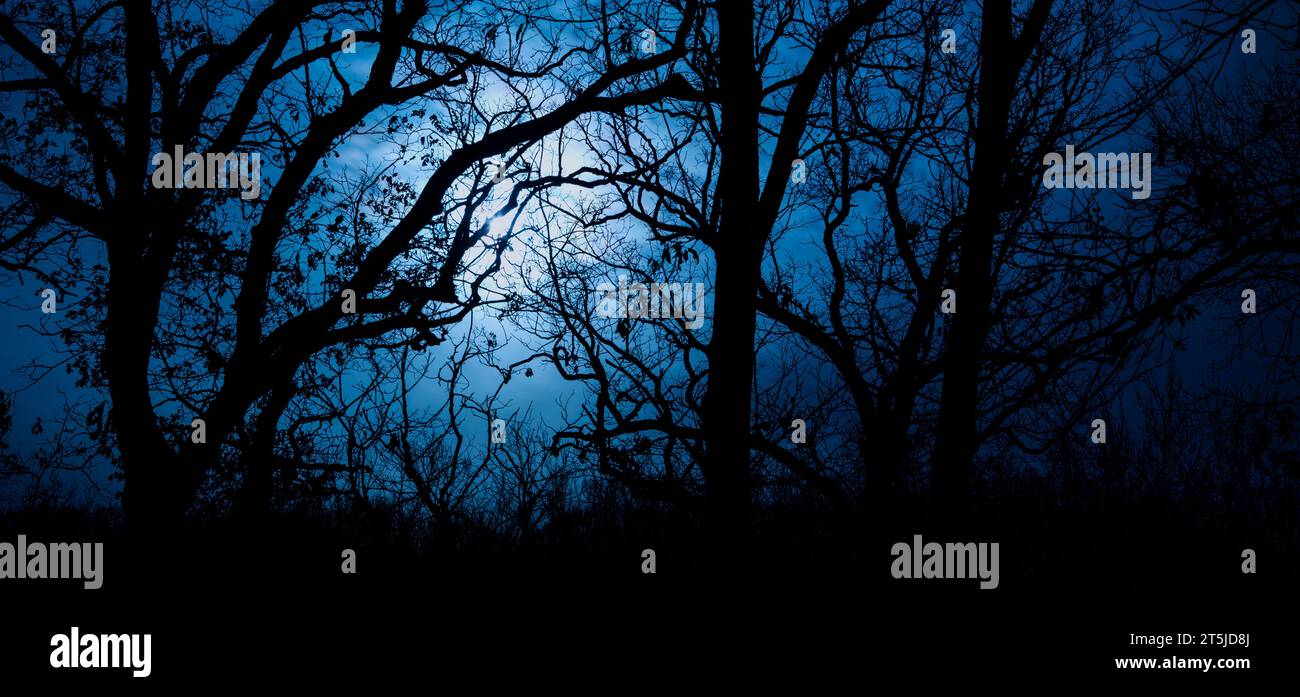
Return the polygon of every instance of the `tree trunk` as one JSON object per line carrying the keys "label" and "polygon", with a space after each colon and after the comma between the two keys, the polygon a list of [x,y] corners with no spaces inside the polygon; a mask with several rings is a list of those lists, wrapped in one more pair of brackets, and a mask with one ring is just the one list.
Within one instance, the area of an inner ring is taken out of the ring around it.
{"label": "tree trunk", "polygon": [[709,377],[702,405],[702,425],[705,436],[705,494],[709,525],[717,536],[716,542],[730,549],[743,545],[747,537],[750,497],[749,477],[751,402],[751,387],[754,365],[756,266],[749,260],[721,253],[718,257],[714,301],[713,334],[709,346]]}
{"label": "tree trunk", "polygon": [[122,496],[123,509],[133,533],[149,536],[175,529],[190,502],[183,497],[185,473],[157,422],[149,389],[149,363],[159,296],[149,293],[138,268],[139,257],[110,246],[110,279],[102,361],[112,406],[112,423],[120,454],[124,480]]}
{"label": "tree trunk", "polygon": [[741,553],[748,540],[750,499],[749,472],[750,455],[751,385],[755,361],[756,304],[763,234],[755,215],[759,199],[758,112],[761,96],[761,80],[755,69],[752,3],[720,3],[718,7],[719,26],[720,80],[723,85],[721,141],[722,159],[717,192],[721,214],[715,253],[715,279],[711,338],[709,344],[709,377],[702,405],[702,427],[705,434],[705,495],[708,520],[716,550],[724,557]]}
{"label": "tree trunk", "polygon": [[256,522],[264,518],[272,509],[273,467],[275,460],[275,446],[279,421],[296,391],[292,382],[273,388],[255,420],[250,446],[241,456],[244,478],[240,500],[243,514],[251,521]]}
{"label": "tree trunk", "polygon": [[988,332],[988,320],[994,282],[991,265],[994,242],[1001,229],[999,217],[1003,175],[1008,157],[1006,131],[1015,72],[1007,59],[1012,42],[1010,4],[1005,0],[989,0],[984,6],[981,35],[981,67],[978,94],[979,111],[975,137],[975,156],[965,218],[961,231],[957,279],[958,307],[947,342],[938,429],[932,460],[932,493],[942,517],[959,520],[970,510],[971,466],[977,449],[978,389],[982,352]]}

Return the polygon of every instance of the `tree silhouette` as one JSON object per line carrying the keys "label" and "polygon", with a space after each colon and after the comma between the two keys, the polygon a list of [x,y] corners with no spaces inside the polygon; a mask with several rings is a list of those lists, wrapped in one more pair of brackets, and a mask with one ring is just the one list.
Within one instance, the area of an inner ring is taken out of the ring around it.
{"label": "tree silhouette", "polygon": [[[142,528],[164,529],[187,508],[228,440],[261,399],[249,449],[265,453],[275,423],[295,392],[294,375],[312,356],[336,346],[408,330],[410,345],[436,345],[444,330],[486,301],[469,266],[480,244],[500,255],[507,241],[490,237],[481,213],[494,202],[489,159],[500,158],[508,169],[521,152],[585,113],[617,111],[682,91],[683,81],[670,76],[643,89],[627,89],[629,79],[666,67],[683,54],[694,5],[684,6],[682,26],[658,54],[624,60],[613,57],[607,36],[591,30],[574,49],[560,46],[565,25],[487,6],[418,2],[344,3],[283,0],[240,9],[199,7],[190,12],[180,3],[87,3],[58,8],[20,4],[0,16],[0,36],[6,44],[4,94],[23,109],[6,108],[20,137],[9,146],[0,173],[15,212],[5,244],[18,250],[14,267],[35,266],[57,246],[77,245],[77,257],[101,252],[105,262],[91,267],[93,290],[80,311],[92,320],[70,340],[92,383],[106,385],[112,405],[113,438],[125,476],[122,504]],[[269,161],[268,194],[247,204],[223,190],[151,188],[151,156],[175,148],[208,153],[259,152]],[[418,186],[389,171],[349,182],[334,163],[348,145],[401,134],[410,140],[395,146],[401,156],[423,160],[424,182]],[[348,25],[372,61],[362,77],[344,75],[338,61],[348,39],[333,30]],[[64,39],[57,54],[45,54],[34,38],[48,26]],[[180,439],[192,416],[206,423],[207,443]],[[357,317],[345,319],[341,302],[343,289],[355,292]],[[252,489],[265,489],[266,473],[248,460]],[[410,117],[432,117],[434,129],[407,127]]]}
{"label": "tree silhouette", "polygon": [[[1126,454],[1136,428],[1121,422],[1138,386],[1162,376],[1215,310],[1234,309],[1217,346],[1289,385],[1296,268],[1294,43],[1270,0],[1170,7],[1078,0],[952,4],[917,1],[582,3],[542,12],[498,3],[266,1],[225,7],[164,0],[151,3],[9,4],[0,13],[0,92],[10,139],[0,150],[0,265],[10,278],[56,289],[60,313],[37,328],[61,346],[60,357],[28,366],[31,381],[63,364],[95,398],[82,409],[90,447],[76,457],[116,458],[124,475],[123,506],[136,530],[167,532],[192,508],[258,519],[276,508],[366,507],[381,499],[443,534],[462,524],[532,545],[572,512],[575,491],[620,508],[625,496],[706,521],[715,569],[735,566],[759,518],[788,506],[881,536],[921,513],[962,525],[999,504],[987,491],[1017,483],[1016,466],[1051,472],[1061,486],[1083,488],[1087,424],[1106,418]],[[158,188],[151,183],[155,153],[258,153],[266,165],[260,197],[229,188]],[[1044,187],[1045,156],[1065,151],[1152,154],[1149,193]],[[706,317],[610,315],[598,309],[609,287],[702,287]],[[571,387],[554,408],[514,407],[511,380],[538,371]],[[1257,397],[1273,440],[1251,451],[1287,463],[1285,394]],[[1246,26],[1271,41],[1269,54],[1242,54],[1239,37]],[[1261,297],[1259,315],[1234,312],[1246,287]],[[488,440],[489,423],[509,415],[504,443]],[[54,29],[58,48],[44,51],[42,30]],[[1238,486],[1260,474],[1236,468]]]}

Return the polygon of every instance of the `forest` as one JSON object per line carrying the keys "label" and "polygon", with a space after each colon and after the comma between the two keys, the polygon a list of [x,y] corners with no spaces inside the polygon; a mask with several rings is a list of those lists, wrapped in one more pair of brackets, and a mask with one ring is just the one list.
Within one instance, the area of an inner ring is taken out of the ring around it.
{"label": "forest", "polygon": [[1297,23],[1295,5],[1267,0],[1198,3],[1103,0],[755,0],[577,0],[549,5],[439,0],[72,0],[0,2],[0,267],[5,364],[0,379],[0,528],[50,541],[123,540],[147,557],[184,544],[318,546],[336,571],[342,549],[440,573],[643,573],[644,549],[665,572],[885,574],[896,541],[1002,542],[1002,591],[1067,578],[1094,562],[1129,571],[1190,564],[1181,551],[1223,550],[1210,575],[1239,576],[1243,548],[1256,550],[1281,584],[1296,577],[1300,478],[1295,337],[1300,243],[1297,233]]}

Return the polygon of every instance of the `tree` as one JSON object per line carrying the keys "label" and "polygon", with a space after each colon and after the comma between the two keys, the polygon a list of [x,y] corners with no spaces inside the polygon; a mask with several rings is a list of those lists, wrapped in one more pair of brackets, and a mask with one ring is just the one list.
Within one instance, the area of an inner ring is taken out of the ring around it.
{"label": "tree", "polygon": [[[220,457],[221,448],[262,397],[259,434],[271,429],[295,390],[294,377],[311,357],[331,347],[404,330],[414,330],[413,344],[430,345],[484,299],[463,275],[480,244],[499,254],[507,241],[490,237],[478,210],[496,200],[488,160],[512,164],[520,153],[585,113],[618,111],[682,92],[685,81],[661,70],[685,54],[696,6],[682,5],[680,25],[657,54],[623,59],[599,30],[610,18],[594,12],[574,35],[568,24],[483,4],[404,2],[365,3],[275,0],[232,9],[171,3],[75,3],[66,7],[15,5],[0,16],[6,111],[19,137],[0,158],[0,180],[18,217],[5,219],[24,250],[40,250],[20,263],[37,268],[63,245],[86,257],[102,251],[106,264],[94,266],[89,314],[102,323],[69,336],[70,347],[87,362],[85,381],[106,386],[112,405],[113,438],[125,477],[122,503],[139,530],[166,531],[186,509]],[[205,153],[256,152],[267,156],[269,194],[245,202],[229,190],[151,187],[153,155],[176,150]],[[395,160],[424,155],[419,187],[392,172],[369,182],[376,203],[348,205],[333,163],[348,146],[377,137],[381,121],[414,140],[395,149]],[[365,47],[370,68],[340,63],[350,39]],[[36,38],[45,27],[62,37],[57,54],[44,54]],[[179,438],[194,417],[205,422],[206,443]],[[356,317],[343,316],[344,290],[356,293]],[[626,88],[637,76],[649,76],[643,89]]]}
{"label": "tree", "polygon": [[[610,192],[600,201],[548,201],[558,211],[536,268],[549,281],[537,290],[540,325],[533,328],[564,375],[591,385],[593,402],[558,437],[593,450],[603,464],[650,433],[654,447],[625,465],[602,469],[652,498],[691,499],[697,463],[708,509],[740,526],[746,515],[718,501],[772,481],[758,474],[768,461],[842,508],[850,502],[885,521],[905,484],[929,481],[940,511],[959,519],[970,510],[980,449],[995,443],[1041,454],[1047,442],[1070,437],[1116,393],[1157,365],[1176,344],[1166,339],[1200,300],[1265,264],[1286,269],[1294,242],[1278,229],[1290,208],[1287,178],[1261,189],[1258,225],[1278,232],[1224,256],[1214,240],[1225,233],[1167,213],[1183,207],[1189,172],[1171,165],[1149,199],[1130,199],[1128,190],[1054,193],[1042,186],[1044,155],[1066,147],[1146,150],[1142,130],[1200,84],[1195,76],[1236,45],[1226,41],[1270,3],[1247,3],[1231,10],[1191,9],[1171,22],[1164,11],[1121,4],[1036,2],[1022,9],[994,1],[965,23],[961,11],[922,4],[891,4],[866,21],[867,6],[829,11],[821,24],[809,23],[800,5],[758,4],[753,18],[717,17],[718,54],[693,55],[685,61],[701,76],[698,102],[654,105],[587,129],[583,143],[595,162],[565,175],[574,188]],[[622,276],[648,285],[680,272],[711,275],[709,337],[662,319],[603,321],[591,311],[598,284]],[[725,21],[751,27],[761,37],[751,50],[769,83],[756,107],[748,68],[726,73]],[[825,415],[822,443],[800,449],[787,438],[791,415]],[[803,46],[801,69],[762,68],[782,41]],[[942,54],[940,29],[957,26],[965,42],[955,56]],[[743,135],[728,139],[727,123],[749,124],[753,112],[762,136]],[[809,180],[795,188],[784,175],[797,154]],[[961,298],[954,316],[940,314],[946,288]],[[1132,27],[1156,27],[1160,41],[1134,41]],[[844,413],[856,416],[856,434],[839,427]],[[836,463],[832,453],[847,446],[857,453]],[[1220,121],[1221,111],[1210,108],[1201,122]],[[817,357],[794,368],[795,355]]]}

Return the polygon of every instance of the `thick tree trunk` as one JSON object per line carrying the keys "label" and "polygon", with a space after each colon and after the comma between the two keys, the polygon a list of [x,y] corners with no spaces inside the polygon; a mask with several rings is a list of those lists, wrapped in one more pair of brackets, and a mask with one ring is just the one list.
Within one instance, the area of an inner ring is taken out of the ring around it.
{"label": "thick tree trunk", "polygon": [[764,232],[755,218],[759,195],[758,110],[761,98],[761,82],[754,65],[753,10],[751,3],[722,3],[718,5],[721,84],[728,86],[723,90],[721,142],[722,158],[718,192],[721,215],[715,254],[715,276],[711,339],[709,345],[709,377],[702,405],[702,427],[705,434],[704,470],[708,521],[719,554],[739,553],[747,542],[750,502],[749,470],[750,456],[751,385],[755,361],[756,302]]}
{"label": "thick tree trunk", "polygon": [[705,493],[710,526],[723,546],[743,545],[747,535],[750,496],[749,477],[751,401],[751,386],[755,360],[754,356],[756,275],[753,264],[739,255],[719,255],[714,300],[713,335],[709,345],[709,378],[702,406],[702,425],[705,436]]}
{"label": "thick tree trunk", "polygon": [[977,449],[978,389],[982,353],[989,329],[989,314],[993,291],[992,260],[995,239],[1000,233],[1000,216],[1003,177],[1009,155],[1006,134],[1015,72],[1008,58],[1012,44],[1010,4],[1005,0],[990,0],[984,4],[981,35],[981,65],[978,92],[978,120],[975,137],[975,156],[965,218],[961,231],[957,280],[958,306],[947,342],[938,430],[932,458],[932,493],[941,516],[959,521],[970,509],[972,463]]}
{"label": "thick tree trunk", "polygon": [[872,518],[892,515],[898,501],[901,479],[907,465],[908,453],[907,437],[910,426],[909,415],[902,415],[891,412],[882,412],[872,416],[870,422],[863,422],[863,431],[866,435],[862,448],[865,478],[861,503],[872,512]]}
{"label": "thick tree trunk", "polygon": [[281,385],[272,390],[255,420],[250,446],[241,456],[244,478],[240,500],[243,515],[253,521],[260,520],[271,511],[272,503],[274,453],[279,421],[295,392],[294,386],[290,383]]}
{"label": "thick tree trunk", "polygon": [[121,458],[124,480],[122,496],[123,509],[133,533],[148,536],[174,529],[190,503],[184,495],[186,474],[158,424],[150,396],[148,370],[158,301],[155,294],[152,300],[137,268],[138,258],[110,249],[111,272],[102,361],[112,403],[112,422]]}

